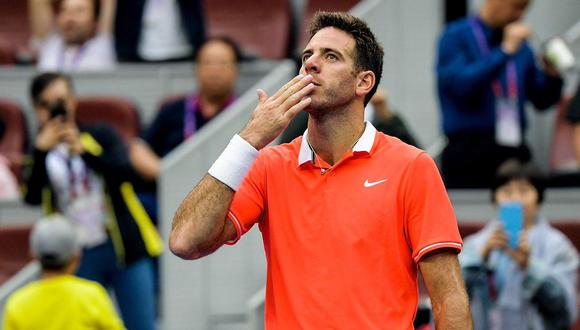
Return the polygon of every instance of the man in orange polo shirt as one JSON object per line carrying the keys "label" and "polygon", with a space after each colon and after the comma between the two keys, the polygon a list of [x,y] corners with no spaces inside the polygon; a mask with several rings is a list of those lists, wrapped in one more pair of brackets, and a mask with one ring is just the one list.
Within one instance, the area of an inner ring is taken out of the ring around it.
{"label": "man in orange polo shirt", "polygon": [[[472,329],[472,324],[467,299],[456,255],[462,246],[453,211],[435,164],[426,153],[376,131],[370,123],[364,122],[364,106],[375,92],[381,76],[383,51],[364,21],[343,13],[318,13],[311,27],[311,38],[303,53],[301,73],[270,97],[258,90],[259,103],[247,125],[231,142],[198,185],[186,196],[176,213],[170,238],[170,249],[185,260],[199,258],[211,253],[224,244],[233,244],[257,222],[262,232],[268,265],[265,321],[267,329],[412,329],[418,300],[417,273],[420,267],[431,297],[437,329]],[[266,148],[301,110],[309,113],[308,131],[289,144]]]}

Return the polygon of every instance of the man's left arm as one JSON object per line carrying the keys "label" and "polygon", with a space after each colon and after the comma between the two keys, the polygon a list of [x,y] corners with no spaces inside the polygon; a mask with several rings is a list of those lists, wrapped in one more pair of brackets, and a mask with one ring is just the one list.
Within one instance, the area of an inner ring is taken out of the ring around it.
{"label": "man's left arm", "polygon": [[542,110],[547,109],[560,100],[563,86],[563,80],[556,69],[543,57],[539,60],[543,61],[539,67],[537,64],[534,55],[529,46],[525,45],[526,49],[525,49],[527,60],[531,63],[527,67],[527,71],[524,82],[526,86],[526,96],[533,104],[537,109]]}
{"label": "man's left arm", "polygon": [[419,261],[419,267],[431,299],[434,318],[437,329],[451,330],[456,329],[473,329],[473,324],[470,311],[469,302],[456,253],[450,250],[439,250],[425,256]]}
{"label": "man's left arm", "polygon": [[112,35],[113,31],[116,10],[117,0],[99,0],[101,3],[101,11],[100,16],[98,22],[98,32],[107,35]]}

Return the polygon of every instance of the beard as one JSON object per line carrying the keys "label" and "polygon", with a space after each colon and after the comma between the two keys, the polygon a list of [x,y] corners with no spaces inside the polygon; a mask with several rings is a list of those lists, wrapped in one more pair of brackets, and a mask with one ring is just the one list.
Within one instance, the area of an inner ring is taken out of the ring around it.
{"label": "beard", "polygon": [[330,88],[326,89],[319,87],[310,96],[312,100],[310,105],[304,110],[313,115],[323,115],[331,113],[335,109],[344,107],[353,101],[355,97],[354,91],[350,91],[348,86],[331,86]]}

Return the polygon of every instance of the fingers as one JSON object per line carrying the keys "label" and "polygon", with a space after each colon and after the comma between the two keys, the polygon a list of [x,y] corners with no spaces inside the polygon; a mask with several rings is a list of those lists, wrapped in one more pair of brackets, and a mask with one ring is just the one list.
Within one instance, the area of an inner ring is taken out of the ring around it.
{"label": "fingers", "polygon": [[[294,96],[297,93],[301,91],[306,87],[310,85],[312,80],[312,75],[305,75],[307,76],[302,76],[302,78],[296,81],[294,81],[296,78],[292,80],[295,83],[288,85],[288,84],[283,87],[284,89],[279,95],[272,97],[272,101],[273,101],[275,105],[280,105],[285,104],[288,108],[299,102],[306,93],[302,93],[303,96],[297,97],[292,98],[290,103],[285,103],[287,99]],[[308,88],[312,89],[314,86]]]}
{"label": "fingers", "polygon": [[260,103],[264,103],[267,99],[268,98],[266,92],[264,90],[260,89],[258,89],[257,92],[258,98]]}
{"label": "fingers", "polygon": [[272,99],[276,99],[278,98],[292,86],[297,83],[304,78],[304,75],[300,74],[299,74],[290,81],[280,88],[272,97]]}
{"label": "fingers", "polygon": [[79,139],[79,132],[76,126],[74,125],[66,125],[61,131],[60,133],[62,138],[65,142],[70,143],[75,141]]}
{"label": "fingers", "polygon": [[309,83],[289,97],[284,101],[283,105],[287,108],[289,109],[300,102],[305,98],[309,95],[308,94],[312,92],[312,90],[316,87],[311,83]]}
{"label": "fingers", "polygon": [[311,98],[310,97],[306,97],[302,99],[301,100],[301,101],[294,105],[284,114],[288,122],[293,119],[296,115],[307,107],[311,102]]}

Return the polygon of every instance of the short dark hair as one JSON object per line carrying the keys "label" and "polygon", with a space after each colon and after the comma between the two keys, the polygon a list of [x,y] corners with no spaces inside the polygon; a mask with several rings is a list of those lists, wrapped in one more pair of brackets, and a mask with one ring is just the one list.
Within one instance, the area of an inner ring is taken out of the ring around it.
{"label": "short dark hair", "polygon": [[199,55],[204,46],[211,42],[217,42],[215,41],[221,42],[229,46],[234,54],[235,63],[239,64],[243,59],[243,55],[241,50],[238,44],[234,40],[229,37],[225,36],[215,36],[205,39],[201,44],[195,51],[193,58],[196,63],[199,59]]}
{"label": "short dark hair", "polygon": [[93,16],[96,22],[98,23],[101,13],[101,0],[92,0],[93,6]]}
{"label": "short dark hair", "polygon": [[[97,24],[101,14],[101,0],[89,0],[93,5],[93,19],[94,19]],[[59,11],[60,12],[62,4],[64,0],[60,0],[58,9]]]}
{"label": "short dark hair", "polygon": [[62,73],[52,72],[46,72],[38,75],[34,77],[30,86],[30,96],[34,104],[38,104],[40,96],[54,81],[59,80],[65,80],[70,90],[72,91],[73,87],[71,78],[67,75]]}
{"label": "short dark hair", "polygon": [[349,14],[341,12],[330,12],[318,11],[315,15],[309,31],[310,39],[318,32],[324,28],[333,27],[341,30],[347,33],[353,37],[355,41],[355,47],[353,56],[356,73],[366,70],[371,70],[375,75],[376,80],[375,84],[371,90],[365,97],[364,104],[366,105],[375,93],[381,80],[382,74],[384,52],[383,48],[374,35],[366,23],[362,20]]}
{"label": "short dark hair", "polygon": [[516,159],[510,159],[502,164],[498,169],[496,176],[492,184],[492,202],[496,204],[495,195],[498,189],[502,186],[513,180],[526,180],[535,188],[538,194],[538,204],[542,203],[544,199],[544,193],[546,188],[547,180],[544,174],[532,162],[523,163]]}
{"label": "short dark hair", "polygon": [[62,271],[68,266],[71,261],[71,259],[69,259],[65,261],[60,260],[54,256],[50,255],[44,255],[37,258],[40,263],[43,270],[52,271]]}
{"label": "short dark hair", "polygon": [[6,129],[5,121],[4,116],[1,112],[0,115],[0,141],[1,143],[2,139],[4,136]]}

